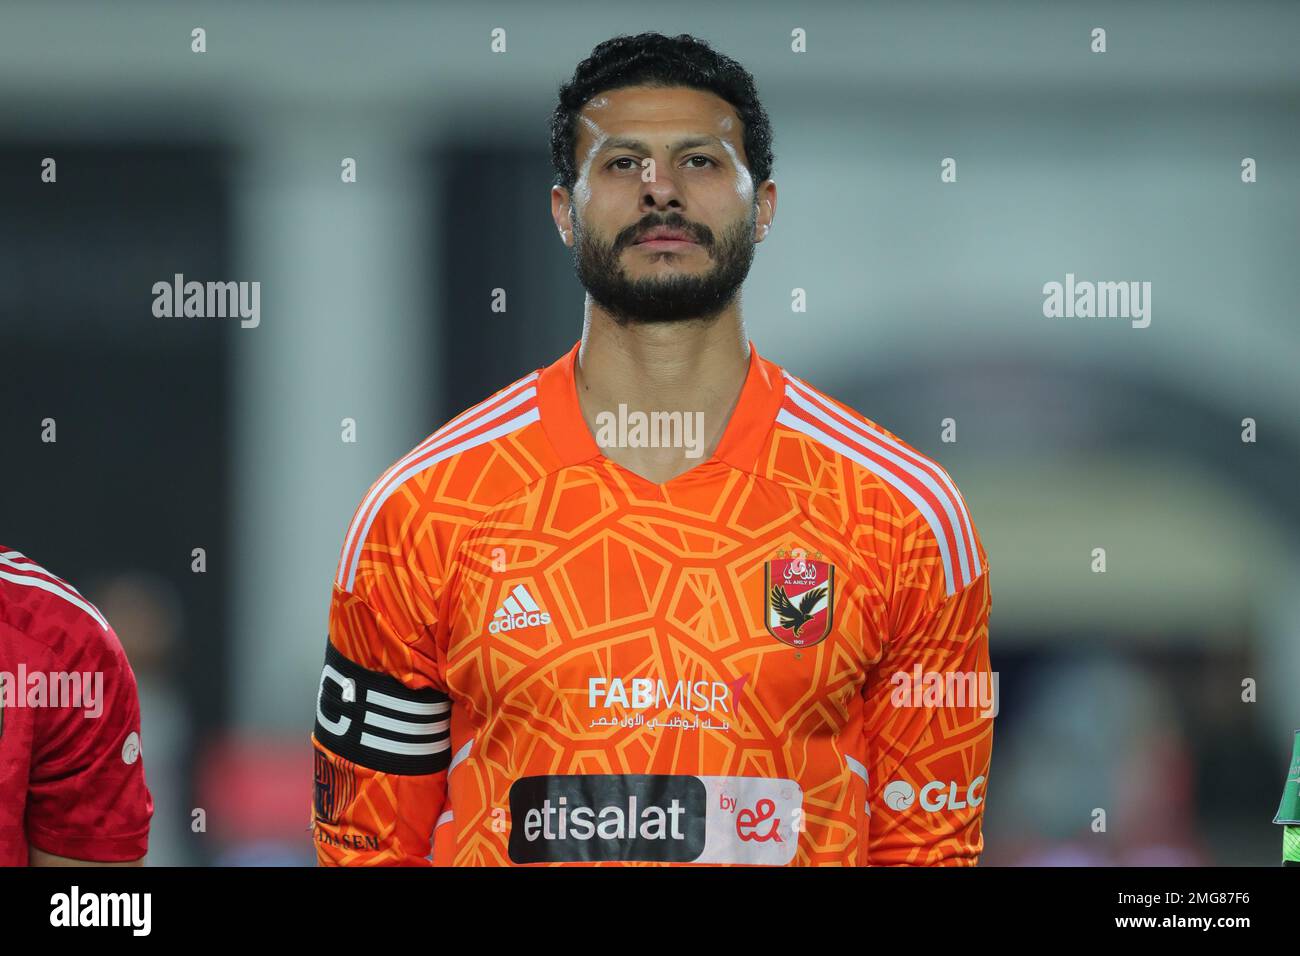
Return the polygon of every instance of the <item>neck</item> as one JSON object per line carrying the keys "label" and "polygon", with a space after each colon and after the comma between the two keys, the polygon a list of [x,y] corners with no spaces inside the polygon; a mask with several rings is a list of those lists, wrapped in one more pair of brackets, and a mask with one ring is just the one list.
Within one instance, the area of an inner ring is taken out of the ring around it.
{"label": "neck", "polygon": [[[738,303],[734,303],[714,320],[619,324],[588,299],[575,375],[580,406],[589,427],[596,430],[596,416],[602,412],[616,412],[622,403],[631,411],[703,413],[705,459],[713,455],[738,400],[748,371],[750,350]],[[667,481],[700,462],[684,459],[680,448],[602,448],[608,458],[654,481]]]}

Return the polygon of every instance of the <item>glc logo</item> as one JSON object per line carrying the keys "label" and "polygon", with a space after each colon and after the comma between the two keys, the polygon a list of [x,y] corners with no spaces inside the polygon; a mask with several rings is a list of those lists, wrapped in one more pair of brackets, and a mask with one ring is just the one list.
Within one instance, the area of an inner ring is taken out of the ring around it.
{"label": "glc logo", "polygon": [[[930,781],[920,789],[920,804],[922,809],[929,812],[935,812],[945,809],[957,810],[978,806],[983,802],[982,789],[986,779],[984,775],[979,775],[965,789],[964,796],[959,790],[958,781]],[[884,804],[892,810],[900,811],[910,809],[915,799],[913,787],[904,780],[895,780],[886,785],[883,795]]]}
{"label": "glc logo", "polygon": [[895,780],[886,785],[883,794],[883,800],[887,807],[893,810],[906,810],[913,804],[915,797],[913,787],[904,780]]}

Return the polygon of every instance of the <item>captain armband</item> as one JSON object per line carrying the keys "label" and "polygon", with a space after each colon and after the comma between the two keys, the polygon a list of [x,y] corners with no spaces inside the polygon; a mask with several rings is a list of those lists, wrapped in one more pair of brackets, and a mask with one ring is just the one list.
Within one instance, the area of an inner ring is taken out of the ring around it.
{"label": "captain armband", "polygon": [[331,752],[358,765],[380,772],[407,775],[428,775],[446,770],[450,760],[450,698],[445,693],[429,688],[413,690],[391,676],[366,669],[340,654],[329,642],[318,692],[315,729],[316,740]]}

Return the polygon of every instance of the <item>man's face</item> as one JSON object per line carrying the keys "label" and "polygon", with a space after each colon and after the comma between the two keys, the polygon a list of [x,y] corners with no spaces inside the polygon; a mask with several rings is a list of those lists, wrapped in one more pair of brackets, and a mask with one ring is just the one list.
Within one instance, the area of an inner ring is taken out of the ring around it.
{"label": "man's face", "polygon": [[[755,190],[744,153],[740,120],[731,106],[714,94],[689,88],[632,87],[599,94],[580,112],[575,156],[578,170],[572,196],[558,186],[552,190],[553,217],[565,241],[573,247],[576,274],[594,301],[621,323],[714,318],[734,299],[752,263],[755,243],[766,235],[775,207],[775,186],[770,180]],[[672,230],[672,238],[652,239],[655,228]]]}

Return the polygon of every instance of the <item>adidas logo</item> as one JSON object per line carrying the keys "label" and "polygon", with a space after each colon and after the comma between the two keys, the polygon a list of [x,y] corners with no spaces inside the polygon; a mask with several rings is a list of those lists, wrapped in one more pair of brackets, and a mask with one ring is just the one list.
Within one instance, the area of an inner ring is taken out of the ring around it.
{"label": "adidas logo", "polygon": [[519,584],[512,589],[501,607],[497,609],[488,627],[489,633],[494,634],[539,625],[550,625],[551,616],[540,608],[523,584]]}

